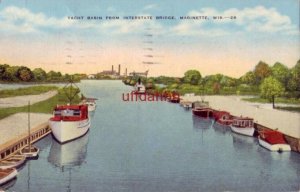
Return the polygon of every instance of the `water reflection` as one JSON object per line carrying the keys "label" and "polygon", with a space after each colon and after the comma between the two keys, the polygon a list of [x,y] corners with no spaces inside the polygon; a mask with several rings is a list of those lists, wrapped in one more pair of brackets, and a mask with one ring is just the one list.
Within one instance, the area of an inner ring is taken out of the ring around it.
{"label": "water reflection", "polygon": [[0,191],[2,191],[3,189],[3,191],[8,189],[15,185],[15,184],[17,180],[17,178],[14,178],[14,179],[0,186]]}
{"label": "water reflection", "polygon": [[204,118],[198,117],[194,115],[192,116],[193,120],[193,128],[196,130],[201,130],[205,131],[209,129],[211,126],[212,128],[213,121],[212,119],[206,118]]}
{"label": "water reflection", "polygon": [[230,134],[231,132],[230,127],[225,125],[222,125],[216,122],[214,122],[212,128],[213,126],[214,131],[217,133],[225,135],[226,134]]}
{"label": "water reflection", "polygon": [[48,161],[55,166],[63,168],[64,167],[70,168],[76,166],[80,166],[84,161],[86,157],[87,152],[87,148],[88,138],[89,133],[86,134],[86,135],[76,140],[60,145],[57,141],[53,140],[48,158]]}
{"label": "water reflection", "polygon": [[258,144],[257,143],[256,144],[255,139],[254,137],[250,137],[237,134],[233,132],[231,132],[233,144],[234,149],[237,150],[253,149],[254,146]]}

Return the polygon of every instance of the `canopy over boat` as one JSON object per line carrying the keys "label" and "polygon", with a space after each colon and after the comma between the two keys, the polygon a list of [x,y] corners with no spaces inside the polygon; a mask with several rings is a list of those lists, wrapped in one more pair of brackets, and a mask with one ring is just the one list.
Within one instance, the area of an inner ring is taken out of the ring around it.
{"label": "canopy over boat", "polygon": [[281,132],[274,130],[265,130],[260,132],[259,131],[260,137],[260,138],[271,144],[285,144],[287,143],[284,138],[284,136]]}

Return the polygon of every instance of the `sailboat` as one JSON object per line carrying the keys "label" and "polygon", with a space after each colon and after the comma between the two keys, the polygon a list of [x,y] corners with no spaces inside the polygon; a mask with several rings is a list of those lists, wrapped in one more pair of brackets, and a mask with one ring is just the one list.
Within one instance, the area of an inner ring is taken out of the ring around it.
{"label": "sailboat", "polygon": [[23,155],[27,158],[38,158],[39,148],[38,148],[35,146],[31,144],[31,140],[30,125],[30,100],[28,103],[28,145],[21,149],[20,151],[21,155]]}

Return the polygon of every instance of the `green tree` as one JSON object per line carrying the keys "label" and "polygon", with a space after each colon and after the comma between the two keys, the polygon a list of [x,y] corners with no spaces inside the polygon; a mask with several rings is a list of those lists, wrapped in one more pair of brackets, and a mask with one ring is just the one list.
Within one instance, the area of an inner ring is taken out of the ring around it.
{"label": "green tree", "polygon": [[290,77],[290,73],[288,67],[278,62],[276,62],[271,69],[272,71],[272,76],[273,76],[279,81],[286,87],[288,83]]}
{"label": "green tree", "polygon": [[18,66],[10,66],[8,67],[7,67],[3,75],[2,79],[6,81],[16,82],[20,80],[17,77],[17,71],[18,71],[20,67]]}
{"label": "green tree", "polygon": [[254,85],[256,82],[256,78],[254,72],[250,71],[248,72],[240,78],[241,82],[245,84],[252,85]]}
{"label": "green tree", "polygon": [[5,80],[3,79],[4,75],[4,74],[6,70],[9,66],[10,65],[4,64],[2,65],[0,65],[0,80]]}
{"label": "green tree", "polygon": [[193,85],[197,85],[200,79],[201,79],[201,75],[199,71],[195,70],[189,70],[185,72],[184,75],[184,81],[185,83],[189,83]]}
{"label": "green tree", "polygon": [[256,83],[257,85],[260,84],[261,81],[265,78],[271,75],[272,73],[272,71],[268,64],[267,64],[264,62],[261,61],[255,66],[254,73],[256,79]]}
{"label": "green tree", "polygon": [[300,98],[300,60],[298,60],[298,61],[294,67],[290,70],[290,77],[287,84],[287,89],[292,96],[293,97]]}
{"label": "green tree", "polygon": [[42,69],[41,68],[37,68],[32,71],[34,76],[35,80],[39,81],[43,81],[46,80],[47,76],[46,72]]}
{"label": "green tree", "polygon": [[260,86],[261,96],[262,97],[267,99],[273,103],[273,108],[275,108],[275,97],[281,96],[284,92],[284,88],[283,86],[276,78],[272,77],[269,77],[265,78]]}
{"label": "green tree", "polygon": [[17,70],[17,71],[16,75],[19,80],[29,82],[27,81],[31,81],[33,78],[34,77],[32,71],[28,68],[23,66],[21,67]]}
{"label": "green tree", "polygon": [[60,81],[62,77],[62,74],[59,72],[51,71],[47,73],[47,80],[50,81]]}

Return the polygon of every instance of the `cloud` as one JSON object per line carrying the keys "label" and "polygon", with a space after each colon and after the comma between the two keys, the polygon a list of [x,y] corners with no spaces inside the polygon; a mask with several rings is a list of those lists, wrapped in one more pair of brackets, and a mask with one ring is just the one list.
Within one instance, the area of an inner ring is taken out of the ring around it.
{"label": "cloud", "polygon": [[63,28],[66,28],[71,26],[76,22],[68,19],[67,17],[63,18],[48,17],[46,16],[42,13],[33,13],[28,10],[28,9],[16,7],[15,6],[11,6],[2,10],[0,13],[1,24],[0,24],[2,29],[11,30],[24,33],[33,32],[37,32],[39,27]]}
{"label": "cloud", "polygon": [[[206,16],[210,17],[210,20],[190,21],[182,21],[172,29],[177,35],[198,35],[200,34],[210,36],[214,36],[225,35],[234,32],[253,32],[274,33],[278,33],[290,35],[291,34],[299,34],[297,27],[297,25],[293,24],[288,16],[280,13],[274,8],[266,8],[262,6],[256,6],[258,7],[239,9],[234,8],[228,9],[222,12],[217,10],[214,8],[203,8],[198,11],[197,10],[193,10],[187,13],[187,16]],[[237,20],[227,19],[217,20],[213,20],[212,16],[221,16],[225,17],[236,16]]]}
{"label": "cloud", "polygon": [[[120,16],[119,20],[88,21],[71,20],[66,17],[56,18],[58,17],[49,17],[43,13],[35,13],[25,8],[21,8],[14,6],[10,6],[3,9],[0,13],[0,30],[14,31],[18,33],[35,33],[48,30],[49,29],[68,29],[91,30],[102,33],[123,34],[130,34],[143,31],[146,27],[155,28],[160,34],[165,33],[182,36],[206,36],[213,37],[246,32],[275,33],[291,35],[292,34],[299,34],[297,25],[293,24],[290,18],[286,15],[280,13],[274,8],[267,8],[263,6],[259,6],[241,9],[233,8],[222,11],[209,7],[189,11],[185,16],[208,16],[210,20],[181,20],[171,26],[169,25],[165,25],[161,22],[154,19],[152,20],[125,20]],[[213,20],[211,16],[237,16],[236,20],[227,19],[219,20]],[[144,7],[143,10],[147,10],[157,8],[157,4],[149,4]],[[148,14],[139,14],[136,16],[151,16]],[[114,7],[111,7],[107,10],[114,11]]]}
{"label": "cloud", "polygon": [[[11,6],[4,9],[0,12],[0,30],[4,30],[13,31],[19,33],[27,33],[40,32],[44,29],[41,28],[52,29],[65,29],[69,28],[85,30],[86,29],[90,30],[91,28],[97,32],[104,33],[123,34],[134,33],[142,31],[147,27],[162,28],[155,20],[140,19],[130,20],[125,20],[121,17],[117,20],[104,20],[100,22],[95,20],[84,21],[78,20],[72,20],[65,17],[60,18],[52,17],[48,17],[42,13],[34,13],[29,10],[25,8],[21,8],[13,6]],[[148,14],[139,14],[136,16],[151,16]],[[113,8],[108,8],[112,11],[113,11]],[[154,5],[150,6],[153,7]]]}
{"label": "cloud", "polygon": [[147,10],[154,9],[158,7],[157,4],[148,4],[150,5],[146,5],[143,9],[143,10]]}

